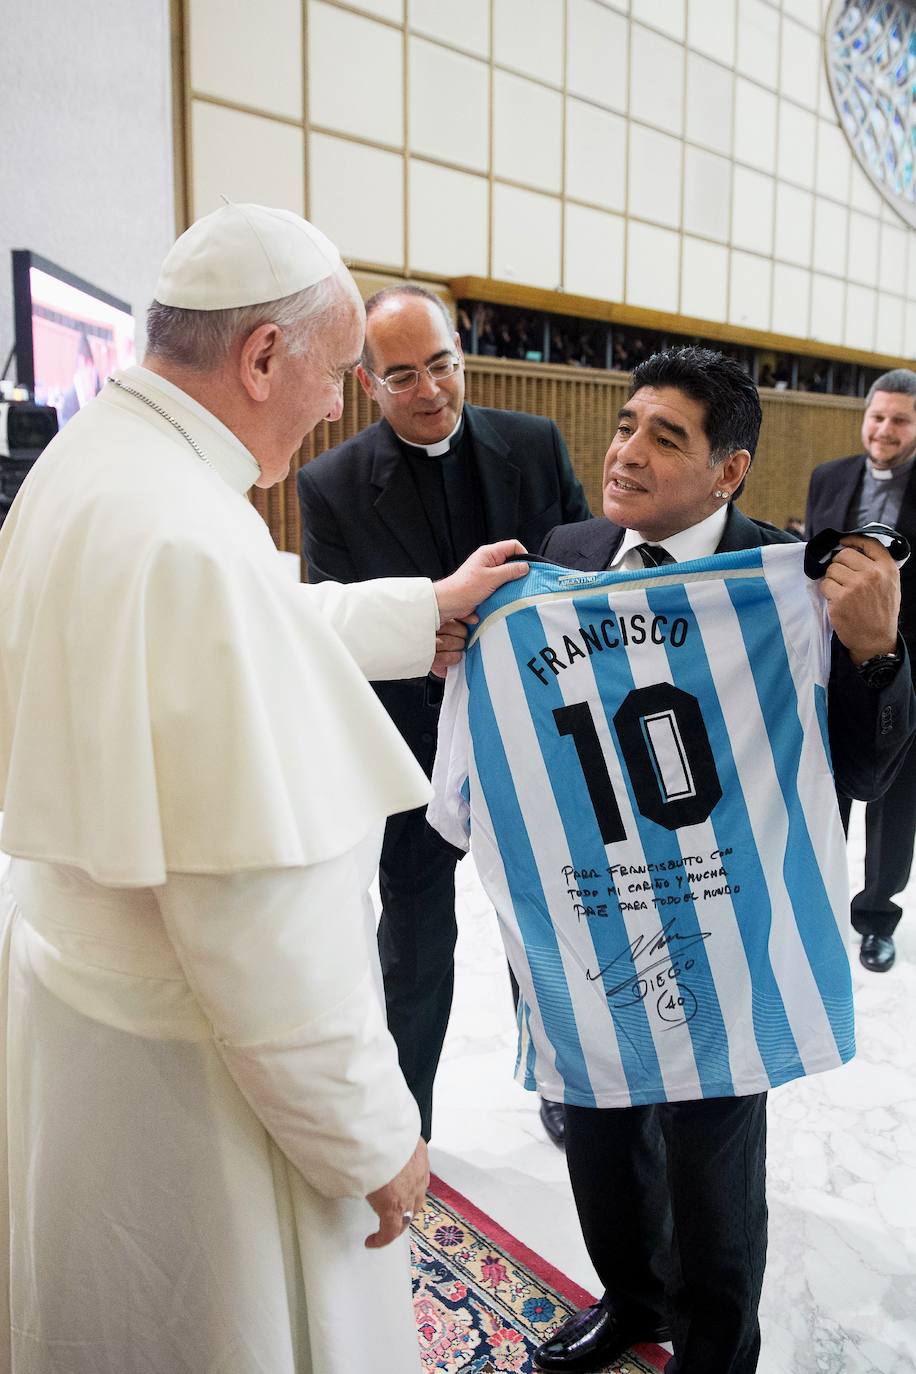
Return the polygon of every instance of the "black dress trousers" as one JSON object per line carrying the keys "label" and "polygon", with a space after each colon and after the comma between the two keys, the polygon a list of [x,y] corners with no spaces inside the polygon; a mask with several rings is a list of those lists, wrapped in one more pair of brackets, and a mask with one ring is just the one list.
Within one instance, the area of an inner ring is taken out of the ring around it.
{"label": "black dress trousers", "polygon": [[[384,984],[388,1025],[397,1047],[401,1071],[419,1106],[423,1138],[430,1139],[434,1081],[450,1015],[454,981],[454,952],[457,936],[455,905],[455,868],[462,854],[427,824],[425,806],[389,817],[386,825],[378,873],[382,912],[378,928],[378,945]],[[410,743],[416,759],[429,777],[434,765],[439,712],[443,689],[442,680],[430,677],[424,686],[422,704],[418,704],[418,729]]]}
{"label": "black dress trousers", "polygon": [[761,1342],[757,1315],[766,1257],[767,1213],[765,1190],[766,1093],[615,1109],[566,1106],[566,1154],[574,1196],[588,1253],[605,1289],[604,1301],[638,1337],[666,1319],[671,1329],[679,1374],[754,1374]]}
{"label": "black dress trousers", "polygon": [[[916,835],[916,750],[911,748],[902,768],[886,793],[877,800],[866,804],[865,819],[865,875],[863,889],[854,896],[851,903],[851,918],[854,929],[861,935],[872,934],[887,937],[892,936],[902,916],[902,908],[892,899],[906,887],[910,876]],[[844,830],[848,829],[851,800],[838,792],[838,800]]]}

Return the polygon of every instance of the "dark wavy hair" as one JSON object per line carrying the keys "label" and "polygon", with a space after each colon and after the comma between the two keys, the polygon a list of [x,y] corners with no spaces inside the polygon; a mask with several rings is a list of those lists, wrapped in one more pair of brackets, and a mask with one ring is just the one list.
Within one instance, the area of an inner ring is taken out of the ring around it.
{"label": "dark wavy hair", "polygon": [[[667,349],[653,355],[632,370],[629,397],[644,387],[678,389],[704,407],[703,429],[710,445],[710,466],[717,466],[736,450],[747,450],[753,460],[762,421],[762,413],[757,387],[737,362],[715,351],[697,346]],[[738,497],[744,485],[743,481],[733,495]]]}

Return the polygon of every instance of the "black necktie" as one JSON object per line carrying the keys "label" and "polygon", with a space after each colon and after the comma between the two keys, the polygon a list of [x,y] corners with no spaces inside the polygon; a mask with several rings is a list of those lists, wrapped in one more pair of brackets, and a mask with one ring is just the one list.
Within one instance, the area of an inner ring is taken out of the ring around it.
{"label": "black necktie", "polygon": [[675,562],[671,554],[661,545],[642,543],[634,547],[645,567],[654,567]]}

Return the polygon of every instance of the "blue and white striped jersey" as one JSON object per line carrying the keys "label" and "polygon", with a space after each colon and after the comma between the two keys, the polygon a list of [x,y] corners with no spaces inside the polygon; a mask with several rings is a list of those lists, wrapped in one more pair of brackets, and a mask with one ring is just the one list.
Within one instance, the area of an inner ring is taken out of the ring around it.
{"label": "blue and white striped jersey", "polygon": [[520,985],[518,1078],[550,1099],[606,1107],[752,1093],[845,1062],[855,1053],[851,982],[845,942],[848,900],[845,846],[833,785],[825,724],[830,630],[821,594],[803,572],[804,545],[779,544],[640,572],[582,573],[542,564],[486,601],[462,666],[450,671],[442,712],[430,821],[449,841],[466,849],[470,835],[482,881],[497,911],[511,965]]}

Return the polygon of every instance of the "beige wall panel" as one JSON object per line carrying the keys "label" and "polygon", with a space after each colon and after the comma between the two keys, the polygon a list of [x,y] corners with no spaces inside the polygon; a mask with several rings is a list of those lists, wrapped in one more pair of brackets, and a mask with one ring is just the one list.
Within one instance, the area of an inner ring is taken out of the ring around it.
{"label": "beige wall panel", "polygon": [[880,231],[879,273],[879,286],[884,292],[904,294],[906,278],[907,231],[897,225],[881,224]]}
{"label": "beige wall panel", "polygon": [[766,0],[739,0],[737,31],[736,65],[739,72],[773,89],[777,87],[779,58],[779,12]]}
{"label": "beige wall panel", "polygon": [[[218,205],[218,193],[303,206],[337,239],[348,257],[384,273],[491,277],[708,319],[868,349],[907,346],[911,320],[903,302],[916,303],[916,235],[880,197],[853,159],[825,84],[821,27],[826,0],[461,0],[262,0],[184,0],[190,17],[189,70],[197,89],[189,119],[193,213]],[[302,91],[302,61],[308,53],[308,87]]]}
{"label": "beige wall panel", "polygon": [[734,246],[754,252],[767,254],[772,251],[775,183],[771,177],[741,166],[736,166],[734,172],[732,206],[732,220],[731,241]]}
{"label": "beige wall panel", "polygon": [[630,115],[672,134],[681,135],[683,131],[683,115],[685,52],[682,45],[637,24],[632,24],[630,38],[631,51],[630,64]]}
{"label": "beige wall panel", "polygon": [[404,0],[358,0],[357,7],[381,18],[400,24],[404,23]]}
{"label": "beige wall panel", "polygon": [[811,313],[810,334],[812,338],[835,344],[842,344],[844,336],[845,287],[843,282],[815,273],[811,279]]}
{"label": "beige wall panel", "polygon": [[683,221],[685,230],[724,242],[729,238],[733,165],[730,160],[688,145],[684,149],[684,186]]}
{"label": "beige wall panel", "polygon": [[818,193],[839,201],[848,205],[852,157],[847,140],[839,127],[818,119],[817,138],[817,161],[815,187]]}
{"label": "beige wall panel", "polygon": [[773,270],[772,328],[774,332],[802,337],[808,333],[810,301],[810,274],[802,268],[776,263]]}
{"label": "beige wall panel", "polygon": [[816,111],[821,47],[817,35],[798,23],[784,17],[781,34],[780,87],[782,94],[803,106]]}
{"label": "beige wall panel", "polygon": [[765,330],[770,329],[772,277],[772,263],[767,259],[732,249],[730,263],[729,321],[736,325]]}
{"label": "beige wall panel", "polygon": [[563,0],[493,0],[493,58],[495,62],[517,69],[525,74],[556,85],[563,84],[562,68],[564,13]]}
{"label": "beige wall panel", "polygon": [[904,299],[897,295],[879,293],[878,297],[875,338],[875,348],[879,351],[899,356],[903,350],[904,322]]}
{"label": "beige wall panel", "polygon": [[311,0],[309,12],[309,119],[313,124],[399,146],[403,144],[403,80],[402,39],[400,33],[392,28],[318,0]]}
{"label": "beige wall panel", "polygon": [[760,170],[772,173],[775,168],[776,150],[777,102],[775,95],[743,77],[738,77],[736,83],[734,153],[738,160]]}
{"label": "beige wall panel", "polygon": [[335,242],[346,259],[374,263],[402,270],[404,257],[403,190],[403,159],[400,155],[315,133],[310,138],[310,217]]}
{"label": "beige wall panel", "polygon": [[561,201],[533,192],[497,183],[493,187],[493,249],[492,273],[495,278],[527,283],[555,290],[561,283],[560,223]]}
{"label": "beige wall panel", "polygon": [[848,229],[848,212],[845,207],[818,196],[815,201],[814,252],[814,266],[816,270],[838,276],[844,276],[846,272]]}
{"label": "beige wall panel", "polygon": [[793,264],[806,267],[811,266],[814,199],[811,193],[784,182],[777,182],[774,234],[774,253],[776,257]]}
{"label": "beige wall panel", "polygon": [[679,235],[672,231],[632,221],[628,225],[628,243],[626,285],[627,303],[670,312],[677,311],[679,295]]}
{"label": "beige wall panel", "polygon": [[735,47],[735,0],[688,0],[688,42],[691,47],[727,65],[733,64]]}
{"label": "beige wall panel", "polygon": [[686,32],[686,7],[685,0],[632,0],[631,7],[632,17],[642,23],[646,23],[678,40],[683,40]]}
{"label": "beige wall panel", "polygon": [[409,52],[409,139],[412,152],[456,163],[473,170],[487,171],[489,160],[489,71],[484,63],[447,50],[420,38],[411,38]]}
{"label": "beige wall panel", "polygon": [[301,129],[250,114],[195,100],[191,110],[192,161],[191,211],[194,219],[220,207],[222,194],[231,200],[259,203],[304,213],[304,137]]}
{"label": "beige wall panel", "polygon": [[588,201],[612,210],[623,210],[625,206],[627,122],[620,116],[580,100],[568,97],[566,109],[566,195]]}
{"label": "beige wall panel", "polygon": [[730,155],[732,148],[733,73],[706,58],[691,52],[687,54],[686,103],[686,136],[691,140],[721,154]]}
{"label": "beige wall panel", "polygon": [[567,0],[567,59],[566,82],[570,92],[622,112],[627,110],[628,24],[624,17],[595,0]]}
{"label": "beige wall panel", "polygon": [[248,0],[189,0],[190,46],[190,75],[192,90],[290,118],[302,118],[302,41],[300,0],[270,0],[269,4],[255,5]]}
{"label": "beige wall panel", "polygon": [[904,346],[905,356],[916,359],[916,303],[908,301],[905,305],[904,320]]}
{"label": "beige wall panel", "polygon": [[850,203],[853,208],[864,212],[876,218],[880,217],[883,201],[879,194],[857,163],[853,161],[851,170],[850,187]]}
{"label": "beige wall panel", "polygon": [[461,0],[461,3],[445,3],[441,0],[409,0],[408,9],[410,27],[419,32],[471,51],[485,58],[489,55],[489,32],[490,0]]}
{"label": "beige wall panel", "polygon": [[495,175],[528,184],[539,189],[559,192],[562,184],[562,126],[563,96],[547,87],[510,73],[497,70],[494,74],[493,97],[493,169]]}
{"label": "beige wall panel", "polygon": [[848,273],[850,279],[864,285],[874,287],[878,282],[878,260],[880,225],[877,220],[854,210],[850,212],[849,222]]}
{"label": "beige wall panel", "polygon": [[820,0],[784,0],[783,7],[785,14],[819,32],[821,24],[821,11]]}
{"label": "beige wall panel", "polygon": [[681,166],[683,143],[679,139],[636,124],[630,124],[628,188],[628,210],[631,215],[665,226],[679,227],[681,215]]}
{"label": "beige wall panel", "polygon": [[436,275],[489,275],[488,251],[489,183],[485,178],[455,171],[411,158],[409,173],[409,259],[412,269]]}
{"label": "beige wall panel", "polygon": [[623,299],[624,284],[625,222],[622,217],[567,203],[565,227],[564,289],[570,292],[615,301]]}
{"label": "beige wall panel", "polygon": [[813,189],[817,131],[817,120],[813,114],[786,100],[780,102],[779,119],[777,167],[780,177],[807,189]]}
{"label": "beige wall panel", "polygon": [[844,342],[849,347],[871,351],[875,346],[875,333],[877,293],[867,288],[851,284],[847,288],[846,299]]}
{"label": "beige wall panel", "polygon": [[728,248],[685,236],[682,251],[680,313],[698,318],[720,321],[726,317],[728,284]]}

